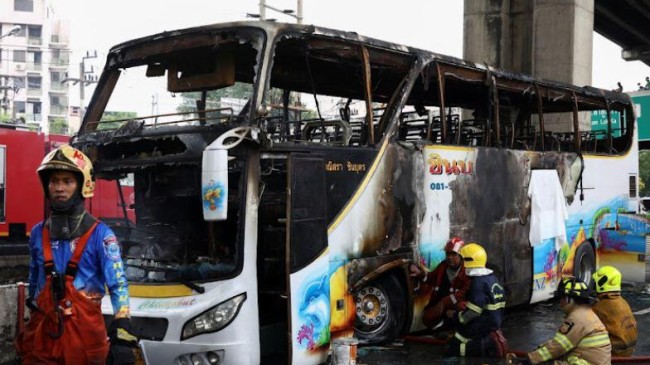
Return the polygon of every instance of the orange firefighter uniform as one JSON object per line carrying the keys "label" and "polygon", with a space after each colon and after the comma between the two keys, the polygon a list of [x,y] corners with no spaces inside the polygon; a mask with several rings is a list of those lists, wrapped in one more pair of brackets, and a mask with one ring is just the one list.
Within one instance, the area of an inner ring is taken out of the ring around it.
{"label": "orange firefighter uniform", "polygon": [[[73,282],[78,264],[85,247],[97,224],[96,222],[78,241],[73,255],[68,264],[59,294],[52,283],[55,279],[51,271],[47,269],[46,284],[37,297],[38,310],[32,312],[32,317],[23,332],[19,334],[16,342],[19,352],[23,357],[23,364],[94,364],[101,365],[105,363],[109,348],[100,303],[92,300],[75,289]],[[43,252],[46,266],[54,265],[48,229],[43,229]]]}
{"label": "orange firefighter uniform", "polygon": [[574,308],[568,315],[553,338],[528,354],[531,364],[539,364],[547,362],[556,365],[611,365],[611,346],[607,330],[603,324],[589,306],[581,305]]}
{"label": "orange firefighter uniform", "polygon": [[637,326],[634,316],[628,303],[621,297],[620,292],[608,292],[599,294],[598,295],[599,302],[595,304],[592,308],[595,313],[606,326],[612,346],[612,354],[615,356],[630,356],[634,352],[637,339]]}

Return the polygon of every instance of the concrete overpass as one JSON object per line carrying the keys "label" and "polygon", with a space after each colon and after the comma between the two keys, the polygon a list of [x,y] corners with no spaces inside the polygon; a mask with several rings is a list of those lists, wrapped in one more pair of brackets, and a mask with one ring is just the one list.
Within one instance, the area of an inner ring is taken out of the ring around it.
{"label": "concrete overpass", "polygon": [[650,66],[650,0],[464,0],[464,44],[463,57],[469,60],[532,75],[536,77],[560,81],[578,85],[591,85],[593,43],[593,30],[623,47],[622,57],[627,60],[640,60]]}
{"label": "concrete overpass", "polygon": [[646,0],[595,0],[594,9],[594,30],[611,41],[622,47],[622,58],[628,61],[637,60],[641,61],[650,67],[650,1]]}

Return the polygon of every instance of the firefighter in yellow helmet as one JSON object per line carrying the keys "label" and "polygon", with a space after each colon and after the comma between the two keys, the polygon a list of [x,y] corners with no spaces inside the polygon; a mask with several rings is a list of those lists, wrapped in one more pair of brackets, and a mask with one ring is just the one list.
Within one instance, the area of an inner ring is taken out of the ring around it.
{"label": "firefighter in yellow helmet", "polygon": [[[45,156],[37,171],[42,183],[45,195],[51,205],[49,217],[32,228],[29,244],[30,248],[29,297],[26,304],[31,309],[30,321],[16,338],[17,353],[23,358],[23,364],[104,364],[109,353],[113,364],[131,364],[134,360],[133,346],[137,343],[137,338],[130,333],[128,286],[117,240],[110,228],[85,211],[84,199],[92,197],[94,192],[93,168],[90,160],[84,153],[68,145],[64,145]],[[101,300],[108,288],[115,315],[108,333],[111,339],[110,348],[101,308]]]}
{"label": "firefighter in yellow helmet", "polygon": [[629,305],[625,299],[621,296],[621,287],[622,275],[617,269],[611,266],[602,266],[593,276],[599,301],[593,306],[593,310],[607,328],[612,346],[612,355],[617,356],[631,356],[634,352],[637,339],[637,328],[636,321]]}
{"label": "firefighter in yellow helmet", "polygon": [[446,352],[447,356],[463,356],[504,357],[506,353],[507,343],[501,331],[501,326],[506,303],[505,298],[505,290],[499,282],[491,269],[486,268],[487,256],[485,249],[477,243],[469,243],[461,248],[459,254],[463,257],[466,273],[471,279],[470,287],[466,295],[465,309],[455,315],[454,319],[458,322],[456,334],[447,344]]}
{"label": "firefighter in yellow helmet", "polygon": [[536,349],[528,353],[526,358],[519,360],[518,364],[591,365],[611,365],[611,346],[608,334],[604,325],[592,310],[591,306],[595,299],[591,290],[585,283],[574,277],[563,278],[558,287],[558,294],[560,298],[560,308],[566,314],[566,318],[553,338],[541,345]]}

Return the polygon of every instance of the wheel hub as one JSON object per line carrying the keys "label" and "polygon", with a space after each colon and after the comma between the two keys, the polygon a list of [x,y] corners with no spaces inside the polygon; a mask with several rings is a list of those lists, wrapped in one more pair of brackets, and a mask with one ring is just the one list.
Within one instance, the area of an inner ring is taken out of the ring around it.
{"label": "wheel hub", "polygon": [[383,292],[374,287],[365,287],[356,294],[356,315],[359,321],[368,326],[375,326],[382,323],[385,320],[388,309],[388,300]]}

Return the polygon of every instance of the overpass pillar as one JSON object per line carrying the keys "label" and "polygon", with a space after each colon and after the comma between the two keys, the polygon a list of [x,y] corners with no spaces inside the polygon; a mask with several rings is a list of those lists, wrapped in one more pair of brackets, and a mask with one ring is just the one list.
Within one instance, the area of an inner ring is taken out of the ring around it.
{"label": "overpass pillar", "polygon": [[594,10],[594,0],[464,0],[464,58],[474,62],[483,63],[503,69],[530,74],[535,77],[565,82],[582,86],[591,84]]}

